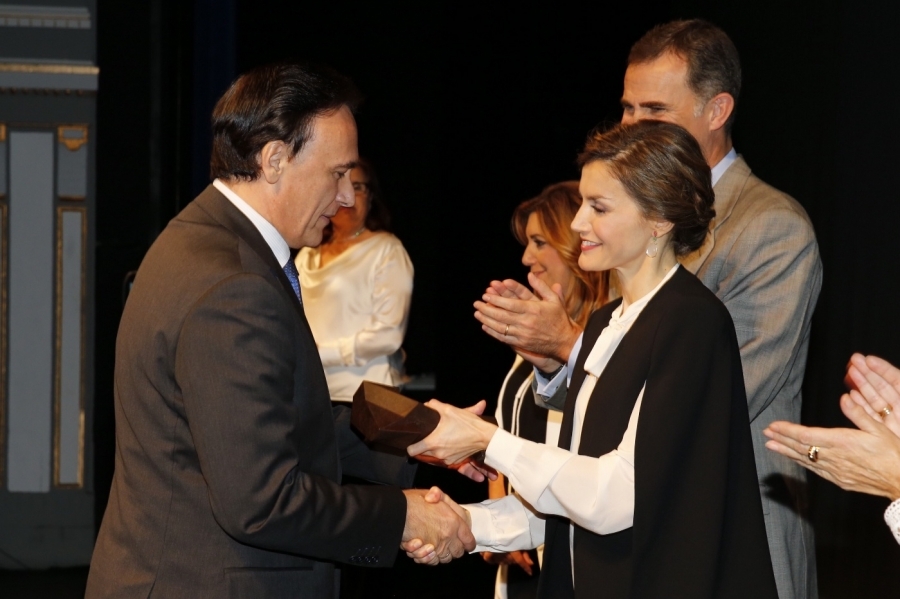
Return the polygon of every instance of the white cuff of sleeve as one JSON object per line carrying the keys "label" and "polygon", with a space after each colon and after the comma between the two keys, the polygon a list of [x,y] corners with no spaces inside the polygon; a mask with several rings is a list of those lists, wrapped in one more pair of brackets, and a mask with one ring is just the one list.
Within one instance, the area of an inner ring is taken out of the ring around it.
{"label": "white cuff of sleeve", "polygon": [[884,519],[898,543],[900,543],[900,498],[889,505],[884,514]]}
{"label": "white cuff of sleeve", "polygon": [[476,546],[471,553],[475,553],[485,551],[490,551],[491,541],[492,541],[491,526],[492,517],[490,512],[483,504],[469,504],[461,506],[468,511],[471,521],[471,530],[476,541]]}
{"label": "white cuff of sleeve", "polygon": [[320,345],[318,349],[319,349],[320,358],[324,367],[336,366],[342,364],[340,351],[337,347],[333,346]]}
{"label": "white cuff of sleeve", "polygon": [[545,373],[534,367],[536,388],[535,391],[541,396],[548,398],[552,397],[567,378],[567,368],[561,368],[552,379],[548,379]]}
{"label": "white cuff of sleeve", "polygon": [[[532,532],[530,528],[529,515],[533,513],[522,504],[519,498],[514,495],[509,495],[499,499],[485,501],[480,504],[469,504],[462,506],[469,511],[471,522],[471,529],[476,541],[476,546],[473,552],[506,552],[514,550],[533,548],[537,546],[532,540]],[[540,543],[543,543],[543,529],[541,525]],[[539,524],[543,525],[542,519]]]}
{"label": "white cuff of sleeve", "polygon": [[498,427],[485,451],[485,464],[503,473],[509,474],[524,445],[524,440]]}

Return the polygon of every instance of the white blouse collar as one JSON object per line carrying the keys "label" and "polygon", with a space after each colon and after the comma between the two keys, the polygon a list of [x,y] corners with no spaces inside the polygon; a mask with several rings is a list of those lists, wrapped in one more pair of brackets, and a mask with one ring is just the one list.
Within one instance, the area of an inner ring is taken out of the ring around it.
{"label": "white blouse collar", "polygon": [[629,306],[626,314],[622,315],[622,303],[613,311],[608,325],[602,332],[587,358],[584,367],[587,372],[599,377],[621,340],[647,304],[674,274],[681,265],[677,264],[670,269],[659,283],[649,292]]}

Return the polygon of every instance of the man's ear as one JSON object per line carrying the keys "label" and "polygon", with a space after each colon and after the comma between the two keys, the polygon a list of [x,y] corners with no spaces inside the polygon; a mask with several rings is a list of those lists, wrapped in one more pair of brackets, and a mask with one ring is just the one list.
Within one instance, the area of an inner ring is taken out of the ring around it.
{"label": "man's ear", "polygon": [[733,112],[735,107],[735,102],[733,96],[725,91],[713,97],[707,104],[711,107],[709,127],[711,132],[723,128]]}
{"label": "man's ear", "polygon": [[283,141],[275,140],[266,143],[259,154],[259,162],[263,177],[267,183],[274,184],[278,182],[284,170],[286,164],[289,158],[287,145]]}

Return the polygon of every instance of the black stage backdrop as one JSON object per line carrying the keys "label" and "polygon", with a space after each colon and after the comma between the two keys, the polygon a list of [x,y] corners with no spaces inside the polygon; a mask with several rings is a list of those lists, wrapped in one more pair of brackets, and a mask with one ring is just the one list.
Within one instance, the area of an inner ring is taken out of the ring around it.
{"label": "black stage backdrop", "polygon": [[[817,3],[680,1],[633,3],[555,3],[495,6],[454,3],[262,3],[243,0],[148,1],[128,3],[100,0],[98,9],[101,88],[98,99],[97,390],[95,413],[98,515],[104,509],[113,467],[112,371],[115,331],[121,310],[121,285],[164,224],[206,184],[208,113],[235,73],[275,60],[300,57],[328,63],[355,80],[367,98],[359,119],[361,152],[377,164],[396,227],[416,266],[415,294],[406,346],[411,373],[435,373],[438,398],[461,405],[495,397],[513,354],[481,332],[471,306],[492,278],[525,278],[518,246],[508,230],[512,208],[550,183],[579,176],[573,161],[587,131],[600,122],[617,120],[624,64],[630,45],[653,24],[680,17],[704,17],[722,26],[734,39],[744,64],[744,85],[735,132],[735,145],[761,178],[799,199],[814,221],[825,267],[825,281],[815,318],[807,375],[804,422],[837,427],[846,423],[837,406],[845,364],[852,351],[875,353],[900,363],[896,303],[898,196],[893,183],[899,117],[891,102],[897,97],[898,37],[893,20],[862,3],[832,0]],[[900,550],[880,518],[887,500],[846,493],[817,478],[813,483],[812,514],[817,536],[821,597],[873,597],[890,592]],[[437,584],[437,596],[490,597],[492,571],[473,556],[453,566],[435,569],[413,568],[404,558],[393,573],[377,577],[384,596],[403,596],[418,584]],[[443,484],[463,500],[480,500],[485,489],[431,468],[421,468],[420,484]]]}

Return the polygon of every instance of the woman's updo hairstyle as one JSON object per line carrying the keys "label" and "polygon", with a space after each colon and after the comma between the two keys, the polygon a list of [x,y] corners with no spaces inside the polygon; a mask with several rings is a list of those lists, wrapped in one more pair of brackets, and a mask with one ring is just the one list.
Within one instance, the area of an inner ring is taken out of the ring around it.
{"label": "woman's updo hairstyle", "polygon": [[675,255],[681,257],[699,248],[707,235],[709,224],[715,215],[711,171],[696,140],[683,128],[677,125],[659,121],[645,120],[630,124],[618,124],[604,131],[596,130],[589,135],[583,151],[577,159],[581,167],[596,161],[603,161],[617,180],[621,183],[636,202],[644,218],[665,220],[673,224],[671,233]]}

